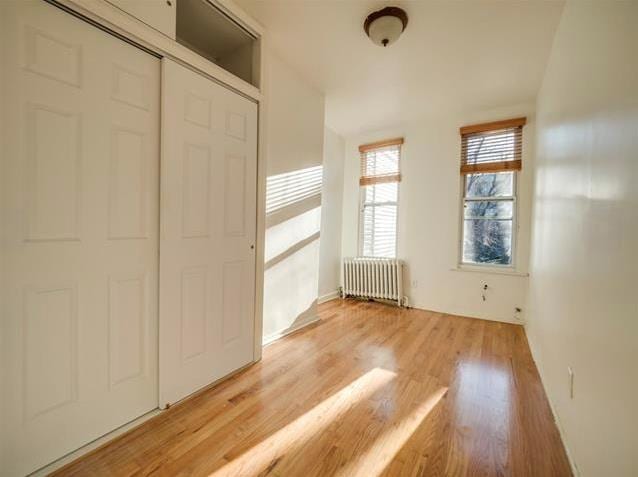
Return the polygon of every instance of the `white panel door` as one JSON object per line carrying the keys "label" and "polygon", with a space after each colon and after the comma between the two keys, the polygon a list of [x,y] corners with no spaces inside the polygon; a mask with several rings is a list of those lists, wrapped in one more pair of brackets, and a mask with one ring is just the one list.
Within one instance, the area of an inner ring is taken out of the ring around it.
{"label": "white panel door", "polygon": [[170,60],[164,59],[162,95],[162,142],[160,294],[160,406],[175,402],[252,361],[253,356],[255,270],[257,123],[257,107],[255,103]]}
{"label": "white panel door", "polygon": [[157,349],[159,157],[160,60],[42,1],[1,2],[2,94],[1,223],[2,399],[2,475],[20,475],[34,470],[158,406]]}

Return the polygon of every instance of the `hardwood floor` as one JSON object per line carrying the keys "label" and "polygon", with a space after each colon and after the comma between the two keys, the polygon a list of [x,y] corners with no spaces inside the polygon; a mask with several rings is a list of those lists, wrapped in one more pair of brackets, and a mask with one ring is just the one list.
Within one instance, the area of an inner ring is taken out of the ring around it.
{"label": "hardwood floor", "polygon": [[419,310],[403,310],[375,303],[336,300],[319,306],[322,321],[265,348],[262,361],[215,387],[173,408],[86,456],[57,471],[57,475],[331,476],[571,476],[570,467],[521,326],[458,317]]}

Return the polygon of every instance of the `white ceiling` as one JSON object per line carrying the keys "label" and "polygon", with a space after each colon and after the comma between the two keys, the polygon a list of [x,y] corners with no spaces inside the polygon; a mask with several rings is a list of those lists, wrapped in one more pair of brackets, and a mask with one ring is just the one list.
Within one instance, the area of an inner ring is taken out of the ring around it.
{"label": "white ceiling", "polygon": [[[326,95],[326,123],[342,135],[381,128],[408,120],[453,112],[485,110],[534,101],[539,88],[553,38],[563,7],[563,1],[450,0],[446,1],[304,0],[236,0],[238,4],[268,29],[273,50]],[[366,37],[362,27],[365,18],[370,12],[388,5],[400,6],[408,12],[409,23],[401,38],[387,50],[375,45]]]}

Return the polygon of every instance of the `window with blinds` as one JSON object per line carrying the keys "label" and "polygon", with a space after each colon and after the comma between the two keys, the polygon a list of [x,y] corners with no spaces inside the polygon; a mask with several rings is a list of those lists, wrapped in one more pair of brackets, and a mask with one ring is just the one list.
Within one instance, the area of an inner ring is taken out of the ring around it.
{"label": "window with blinds", "polygon": [[516,174],[522,167],[522,129],[526,122],[525,117],[463,127],[459,130],[462,138],[461,173],[463,177],[463,220],[461,252],[461,263],[475,265],[512,266],[516,226]]}
{"label": "window with blinds", "polygon": [[526,122],[526,117],[462,127],[460,131],[462,139],[461,162],[461,173],[465,174],[508,171],[513,170],[520,170],[522,166],[521,156],[522,152],[522,128]]}
{"label": "window with blinds", "polygon": [[403,138],[388,140],[359,146],[361,172],[360,183],[361,199],[360,220],[359,255],[367,257],[381,257],[392,258],[396,257],[397,228],[398,196],[398,189],[401,178],[400,171],[400,155]]}

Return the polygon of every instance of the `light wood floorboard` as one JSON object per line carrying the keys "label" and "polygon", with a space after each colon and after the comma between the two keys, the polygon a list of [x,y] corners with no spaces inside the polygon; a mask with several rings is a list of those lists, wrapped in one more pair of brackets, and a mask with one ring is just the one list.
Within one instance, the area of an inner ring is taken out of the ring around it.
{"label": "light wood floorboard", "polygon": [[460,317],[419,310],[404,310],[380,304],[348,300],[335,300],[318,306],[322,320],[265,348],[262,361],[214,387],[174,407],[115,440],[59,470],[55,475],[278,476],[531,476],[571,476],[569,464],[521,326]]}

